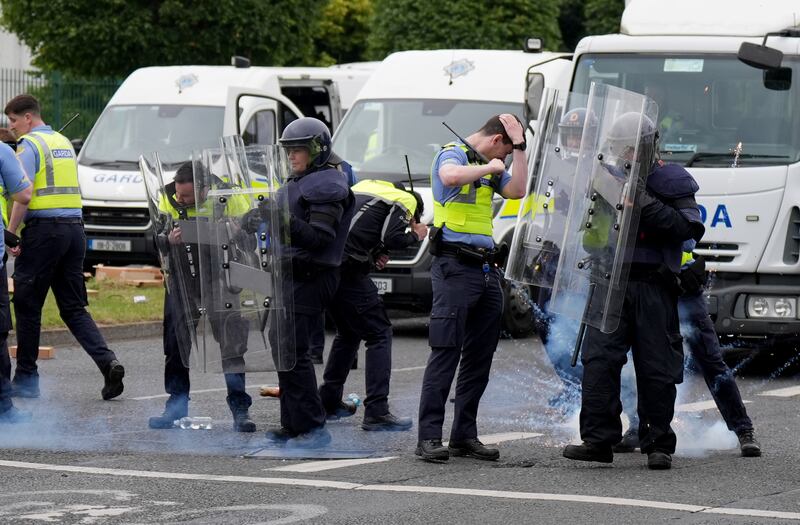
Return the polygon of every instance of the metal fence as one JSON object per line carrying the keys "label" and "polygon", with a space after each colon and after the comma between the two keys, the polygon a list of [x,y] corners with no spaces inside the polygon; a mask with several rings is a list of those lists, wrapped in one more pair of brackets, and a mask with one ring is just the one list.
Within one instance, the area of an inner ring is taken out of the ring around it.
{"label": "metal fence", "polygon": [[[46,73],[16,69],[0,68],[0,103],[4,106],[7,101],[19,94],[28,93],[37,97],[42,105],[42,115],[45,122],[58,129],[77,113],[81,114],[63,132],[68,138],[85,138],[108,101],[122,82],[122,79],[82,79],[66,78],[58,72]],[[0,120],[5,127],[4,115]]]}

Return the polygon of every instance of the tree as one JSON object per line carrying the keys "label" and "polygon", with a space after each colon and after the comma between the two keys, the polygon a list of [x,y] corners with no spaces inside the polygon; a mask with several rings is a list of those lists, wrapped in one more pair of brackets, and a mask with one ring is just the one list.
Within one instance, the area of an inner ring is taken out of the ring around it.
{"label": "tree", "polygon": [[620,29],[620,21],[625,5],[624,0],[587,0],[584,6],[584,21],[585,31],[587,35],[618,33]]}
{"label": "tree", "polygon": [[569,51],[573,51],[580,39],[586,36],[584,25],[584,0],[562,0],[558,20],[563,42],[563,49]]}
{"label": "tree", "polygon": [[543,38],[548,49],[558,49],[562,43],[557,21],[560,0],[463,0],[455,4],[445,4],[423,0],[375,0],[375,12],[368,44],[368,55],[375,59],[381,59],[391,52],[410,49],[469,48],[498,49],[521,49],[525,37],[536,36]]}
{"label": "tree", "polygon": [[320,21],[315,31],[314,42],[315,51],[318,58],[317,62],[323,65],[361,61],[366,57],[367,40],[370,30],[370,21],[373,14],[372,0],[329,0],[323,9]]}
{"label": "tree", "polygon": [[34,65],[45,71],[55,70],[78,76],[124,76],[139,67],[147,65],[198,64],[228,64],[233,54],[248,56],[255,64],[272,65],[295,65],[311,63],[314,59],[312,37],[314,23],[322,6],[322,0],[303,2],[286,0],[2,0],[2,25],[28,45],[34,53]]}

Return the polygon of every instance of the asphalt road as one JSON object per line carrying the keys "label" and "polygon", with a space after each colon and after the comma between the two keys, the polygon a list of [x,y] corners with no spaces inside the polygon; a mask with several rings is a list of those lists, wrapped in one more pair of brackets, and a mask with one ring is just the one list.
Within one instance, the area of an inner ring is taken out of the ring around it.
{"label": "asphalt road", "polygon": [[[213,430],[148,430],[147,417],[161,413],[164,401],[161,345],[157,334],[142,334],[141,340],[113,344],[127,371],[125,394],[109,403],[100,400],[101,375],[79,347],[58,348],[56,359],[40,362],[42,398],[17,402],[35,413],[31,424],[0,427],[0,523],[329,523],[333,524],[414,523],[552,523],[564,524],[637,523],[775,523],[800,521],[799,413],[800,376],[770,373],[788,358],[777,358],[757,372],[737,380],[765,452],[762,458],[740,458],[735,437],[724,427],[701,378],[688,377],[681,391],[675,425],[680,444],[671,471],[647,471],[642,454],[617,455],[612,465],[574,463],[561,457],[562,445],[577,439],[577,422],[563,421],[546,408],[560,388],[536,338],[501,341],[479,416],[479,428],[483,441],[500,441],[501,459],[497,463],[455,458],[443,466],[426,463],[413,456],[417,433],[367,433],[360,429],[361,410],[352,418],[328,424],[334,439],[330,452],[369,457],[365,460],[349,462],[308,459],[258,459],[247,456],[266,446],[262,430],[278,423],[278,401],[257,396],[258,386],[276,384],[275,372],[254,373],[247,375],[254,401],[251,413],[260,430],[254,435],[233,433],[221,376],[193,374],[191,413],[214,418]],[[428,351],[424,319],[405,319],[396,323],[391,408],[397,415],[416,416],[421,379]],[[353,371],[346,392],[363,393],[363,351],[360,370]]]}

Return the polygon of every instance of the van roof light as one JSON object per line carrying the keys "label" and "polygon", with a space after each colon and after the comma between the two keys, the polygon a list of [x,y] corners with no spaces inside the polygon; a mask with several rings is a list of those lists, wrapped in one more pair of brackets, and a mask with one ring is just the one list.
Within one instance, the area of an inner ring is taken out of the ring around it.
{"label": "van roof light", "polygon": [[247,58],[242,56],[233,55],[231,59],[231,65],[237,68],[249,68],[251,64],[251,60]]}
{"label": "van roof light", "polygon": [[529,37],[524,40],[523,48],[524,52],[529,53],[540,53],[543,48],[543,40],[538,37]]}

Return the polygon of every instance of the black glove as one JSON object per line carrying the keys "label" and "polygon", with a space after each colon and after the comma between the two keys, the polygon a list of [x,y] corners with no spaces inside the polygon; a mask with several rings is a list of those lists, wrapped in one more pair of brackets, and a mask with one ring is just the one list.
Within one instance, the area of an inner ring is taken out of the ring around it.
{"label": "black glove", "polygon": [[241,226],[242,230],[250,234],[257,232],[264,221],[260,208],[253,208],[243,215],[241,219]]}

